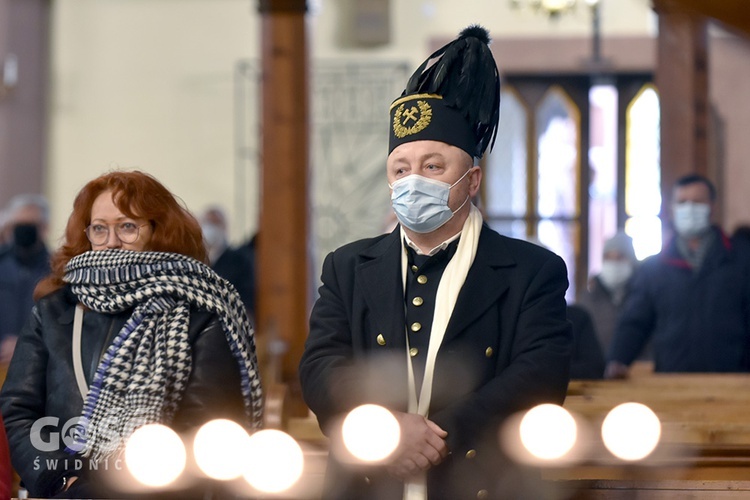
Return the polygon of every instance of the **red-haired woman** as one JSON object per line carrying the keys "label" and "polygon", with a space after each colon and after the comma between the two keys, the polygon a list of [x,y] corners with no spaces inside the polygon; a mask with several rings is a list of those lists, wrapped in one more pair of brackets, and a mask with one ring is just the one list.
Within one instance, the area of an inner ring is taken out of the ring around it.
{"label": "red-haired woman", "polygon": [[214,418],[232,418],[253,429],[262,425],[262,397],[253,334],[242,303],[234,288],[208,268],[199,223],[164,186],[147,173],[114,171],[89,182],[77,196],[66,227],[64,243],[52,256],[52,272],[36,289],[37,306],[19,339],[0,398],[14,466],[32,497],[74,497],[119,495],[104,488],[101,472],[123,467],[121,457],[125,440],[139,426],[150,423],[163,423],[182,433]]}

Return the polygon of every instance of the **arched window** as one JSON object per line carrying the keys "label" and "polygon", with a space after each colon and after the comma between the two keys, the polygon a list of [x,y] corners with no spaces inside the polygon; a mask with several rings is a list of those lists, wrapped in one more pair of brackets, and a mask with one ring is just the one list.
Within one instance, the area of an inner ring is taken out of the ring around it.
{"label": "arched window", "polygon": [[650,84],[644,86],[629,104],[626,114],[626,165],[625,212],[627,216],[625,223],[626,232],[632,237],[637,258],[641,259],[660,252],[662,243],[662,225],[659,216],[661,207],[660,134],[660,109],[658,95],[654,87]]}
{"label": "arched window", "polygon": [[528,143],[529,111],[516,92],[511,88],[503,90],[501,94],[500,121],[496,141],[492,152],[486,159],[482,189],[482,203],[490,225],[500,233],[517,238],[525,238],[527,233],[527,224],[526,217],[528,198]]}
{"label": "arched window", "polygon": [[585,287],[589,277],[600,270],[603,243],[621,227],[633,237],[639,259],[661,250],[660,195],[659,113],[658,97],[648,75],[611,75],[594,78],[584,75],[538,76],[506,76],[501,97],[499,131],[494,150],[483,160],[484,177],[481,199],[488,225],[505,235],[535,241],[551,249],[564,259],[568,268],[570,285],[566,298],[573,303],[577,292]]}
{"label": "arched window", "polygon": [[536,195],[536,210],[537,226],[534,232],[539,241],[562,257],[567,264],[570,284],[567,295],[569,300],[574,300],[576,289],[575,278],[577,263],[580,205],[579,201],[580,143],[580,113],[568,95],[560,87],[554,86],[549,89],[537,108],[535,115],[537,136],[537,158],[536,175],[538,187]]}

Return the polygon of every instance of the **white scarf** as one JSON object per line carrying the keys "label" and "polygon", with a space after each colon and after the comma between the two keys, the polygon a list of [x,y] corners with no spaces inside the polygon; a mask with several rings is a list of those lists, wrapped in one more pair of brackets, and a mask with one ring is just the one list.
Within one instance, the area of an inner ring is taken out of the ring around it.
{"label": "white scarf", "polygon": [[[416,386],[408,342],[408,332],[406,336],[407,341],[406,352],[408,367],[409,401],[408,411],[427,417],[431,399],[434,370],[437,354],[453,311],[457,298],[475,258],[483,220],[480,211],[472,204],[467,218],[463,227],[456,252],[447,265],[440,280],[437,291],[434,314],[427,353],[425,369],[419,397],[416,393]],[[404,500],[422,500],[427,498],[426,481],[426,474],[422,474],[417,479],[405,483]],[[403,286],[405,291],[407,277],[408,257],[407,249],[403,246],[401,261]],[[403,242],[403,227],[401,230]]]}

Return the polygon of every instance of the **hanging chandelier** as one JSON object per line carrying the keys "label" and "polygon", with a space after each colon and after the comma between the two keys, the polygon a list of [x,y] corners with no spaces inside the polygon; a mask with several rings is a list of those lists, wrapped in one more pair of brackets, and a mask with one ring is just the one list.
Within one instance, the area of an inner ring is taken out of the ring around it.
{"label": "hanging chandelier", "polygon": [[575,10],[578,4],[582,3],[594,10],[598,5],[600,0],[509,0],[511,9],[520,10],[528,9],[538,13],[543,13],[547,15],[551,18],[556,18],[561,15]]}

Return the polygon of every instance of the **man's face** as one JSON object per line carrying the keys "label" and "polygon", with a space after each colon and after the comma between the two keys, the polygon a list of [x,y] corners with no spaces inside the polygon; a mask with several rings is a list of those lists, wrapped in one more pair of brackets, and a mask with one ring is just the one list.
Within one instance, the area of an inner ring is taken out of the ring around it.
{"label": "man's face", "polygon": [[44,223],[42,212],[39,207],[32,205],[28,205],[19,208],[13,215],[11,221],[12,225],[19,225],[23,224],[34,225],[41,227]]}
{"label": "man's face", "polygon": [[27,205],[19,208],[14,212],[8,222],[8,227],[11,235],[17,226],[35,226],[39,240],[43,240],[46,238],[47,226],[41,209],[35,205]]}
{"label": "man's face", "polygon": [[713,212],[713,204],[708,186],[701,182],[695,182],[687,185],[676,187],[673,192],[673,208],[681,204],[688,203],[698,203],[708,205]]}
{"label": "man's face", "polygon": [[208,209],[203,215],[200,220],[204,240],[209,250],[223,248],[227,243],[227,238],[226,221],[223,214],[219,211],[214,209]]}
{"label": "man's face", "polygon": [[201,218],[200,222],[203,226],[203,224],[209,224],[218,227],[222,229],[222,231],[226,229],[226,222],[223,215],[219,212],[215,210],[211,209],[206,211]]}
{"label": "man's face", "polygon": [[629,258],[624,254],[617,250],[609,250],[603,253],[603,259],[606,261],[629,262]]}
{"label": "man's face", "polygon": [[425,141],[408,142],[399,146],[392,151],[387,160],[387,179],[389,184],[410,175],[420,175],[426,178],[434,179],[452,185],[471,169],[469,173],[457,184],[451,189],[448,204],[452,211],[462,205],[468,196],[473,197],[478,191],[481,178],[481,169],[473,166],[473,159],[464,151],[454,146],[438,141]]}

